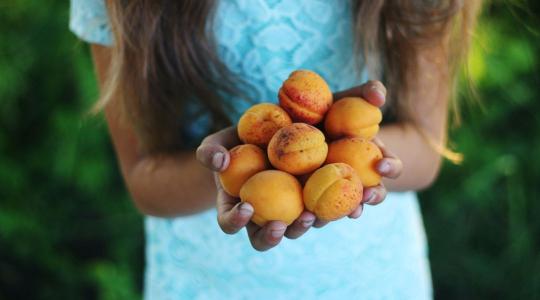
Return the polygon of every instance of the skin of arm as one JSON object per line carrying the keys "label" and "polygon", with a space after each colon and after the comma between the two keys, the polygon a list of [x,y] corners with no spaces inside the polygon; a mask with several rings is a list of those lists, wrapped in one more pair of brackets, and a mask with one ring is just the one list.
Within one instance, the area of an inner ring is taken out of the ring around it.
{"label": "skin of arm", "polygon": [[[169,217],[193,214],[207,209],[215,205],[216,188],[212,171],[202,166],[196,159],[194,151],[179,152],[173,155],[145,155],[139,150],[137,138],[132,128],[123,122],[119,116],[119,110],[118,103],[113,100],[105,107],[105,115],[109,131],[119,162],[121,172],[128,190],[138,210],[143,214],[164,217]],[[92,44],[92,55],[100,87],[103,86],[110,60],[110,48]]]}
{"label": "skin of arm", "polygon": [[[419,61],[419,76],[412,87],[410,95],[414,100],[413,116],[423,130],[425,135],[429,136],[436,145],[445,145],[447,136],[447,124],[449,93],[449,81],[448,65],[445,61],[446,57],[445,46],[424,49],[420,54]],[[430,187],[437,177],[442,163],[442,157],[426,139],[424,135],[410,123],[405,122],[386,125],[382,127],[378,135],[388,149],[401,159],[403,166],[401,176],[395,179],[384,178],[383,182],[389,191],[421,190]]]}
{"label": "skin of arm", "polygon": [[[111,101],[104,110],[111,138],[117,155],[124,180],[135,204],[141,213],[161,217],[170,217],[193,214],[215,206],[216,188],[212,171],[202,166],[196,159],[195,151],[179,152],[175,154],[145,155],[139,150],[137,138],[133,130],[118,117],[118,104]],[[419,190],[428,187],[435,179],[441,163],[441,157],[412,125],[407,123],[397,123],[383,126],[378,135],[385,145],[401,159],[403,166],[402,175],[395,179],[384,178],[383,182],[389,191]],[[441,71],[436,59],[444,54],[439,50],[426,51],[420,61],[421,75],[412,91],[420,123],[435,141],[442,144],[446,137],[447,100],[448,94],[446,71]],[[92,54],[100,87],[103,86],[110,60],[110,48],[92,44]]]}

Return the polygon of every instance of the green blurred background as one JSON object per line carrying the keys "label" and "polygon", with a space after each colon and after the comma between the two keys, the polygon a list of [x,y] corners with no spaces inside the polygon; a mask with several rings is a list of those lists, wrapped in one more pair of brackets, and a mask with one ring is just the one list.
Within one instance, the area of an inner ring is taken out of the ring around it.
{"label": "green blurred background", "polygon": [[[68,31],[68,1],[45,1],[12,0],[0,3],[0,299],[132,299],[140,297],[142,286],[144,239],[142,218],[133,208],[123,186],[103,120],[84,115],[98,95],[88,48]],[[539,1],[524,1],[492,1],[485,6],[471,55],[470,70],[481,104],[475,104],[467,88],[460,88],[463,126],[451,129],[451,138],[456,149],[466,155],[463,164],[458,166],[446,163],[436,184],[420,195],[429,242],[435,292],[437,299],[482,299],[487,298],[540,299],[540,210],[540,117],[540,76],[538,72],[540,41]]]}

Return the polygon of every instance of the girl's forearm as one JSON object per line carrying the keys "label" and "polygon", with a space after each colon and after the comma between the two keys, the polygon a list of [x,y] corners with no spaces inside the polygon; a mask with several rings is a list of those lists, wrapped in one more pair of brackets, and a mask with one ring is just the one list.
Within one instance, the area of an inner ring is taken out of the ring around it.
{"label": "girl's forearm", "polygon": [[[213,207],[215,203],[216,189],[212,172],[200,165],[193,152],[182,152],[175,155],[151,156],[140,159],[124,176],[126,180],[126,184],[137,208],[144,214],[162,217],[170,217],[193,214]],[[403,171],[401,176],[396,179],[384,179],[384,183],[389,191],[419,190],[427,187],[436,179],[442,158],[409,123],[398,123],[388,125],[382,127],[378,136],[390,150],[394,152],[403,162]]]}
{"label": "girl's forearm", "polygon": [[390,151],[394,152],[401,160],[403,164],[402,175],[395,179],[384,178],[383,181],[388,191],[396,191],[419,190],[429,187],[434,181],[438,174],[442,160],[440,154],[435,151],[415,128],[411,124],[405,123],[396,123],[382,126],[378,136]]}
{"label": "girl's forearm", "polygon": [[[212,172],[200,165],[193,152],[182,152],[175,155],[151,156],[141,159],[124,175],[128,188],[137,207],[143,214],[165,217],[193,214],[215,206],[216,189]],[[385,186],[390,191],[420,190],[429,186],[435,179],[438,173],[441,162],[441,157],[426,141],[412,125],[405,123],[397,123],[383,126],[378,135],[388,149],[394,152],[403,162],[403,173],[396,179],[384,179]]]}
{"label": "girl's forearm", "polygon": [[[138,150],[139,142],[133,129],[120,120],[123,120],[118,101],[112,101],[105,107],[105,113],[111,137],[120,163],[121,171],[129,191],[137,208],[144,214],[163,217],[171,217],[196,213],[212,207],[215,203],[216,191],[212,172],[203,167],[196,159],[194,151],[183,152],[173,155],[156,156],[152,155],[142,156]],[[92,52],[98,80],[102,88],[105,81],[107,71],[111,63],[111,53],[110,48],[92,44]]]}
{"label": "girl's forearm", "polygon": [[128,188],[136,206],[143,214],[162,217],[170,217],[193,214],[207,209],[215,205],[216,189],[212,172],[203,167],[196,159],[194,152],[183,152],[176,155],[151,156],[140,159],[124,176]]}

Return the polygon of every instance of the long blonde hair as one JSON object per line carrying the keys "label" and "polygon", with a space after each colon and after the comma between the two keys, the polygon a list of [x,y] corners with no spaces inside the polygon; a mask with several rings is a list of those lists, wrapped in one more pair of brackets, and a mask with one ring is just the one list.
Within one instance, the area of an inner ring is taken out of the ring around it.
{"label": "long blonde hair", "polygon": [[[221,101],[222,94],[242,94],[242,78],[234,78],[217,55],[214,36],[210,29],[216,4],[214,0],[128,0],[108,0],[107,5],[115,40],[112,53],[112,63],[109,69],[109,76],[95,109],[101,109],[114,99],[120,103],[127,120],[131,122],[147,151],[174,151],[183,145],[178,133],[184,125],[186,103],[197,100],[212,117],[214,130],[231,123],[227,113],[231,109],[227,101]],[[380,74],[389,92],[388,96],[391,110],[396,119],[410,121],[424,133],[411,109],[413,100],[409,95],[412,80],[418,77],[418,53],[424,48],[444,43],[444,38],[450,38],[452,46],[446,57],[450,72],[449,79],[450,86],[454,85],[457,72],[467,52],[471,35],[480,6],[480,0],[461,1],[457,0],[425,1],[417,0],[381,0],[363,1],[357,0],[352,7],[355,12],[355,36],[358,60],[364,62],[372,74]],[[449,158],[454,158],[444,145],[432,145]]]}

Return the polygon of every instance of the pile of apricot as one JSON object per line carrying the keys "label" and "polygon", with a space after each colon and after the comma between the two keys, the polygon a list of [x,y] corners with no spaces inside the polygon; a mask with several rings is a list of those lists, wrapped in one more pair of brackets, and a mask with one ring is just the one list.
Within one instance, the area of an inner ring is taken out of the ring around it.
{"label": "pile of apricot", "polygon": [[279,104],[263,103],[252,106],[241,117],[237,125],[238,135],[243,144],[230,149],[230,163],[226,170],[219,174],[220,181],[225,191],[232,196],[239,197],[241,201],[250,203],[254,209],[252,221],[261,226],[272,220],[282,221],[288,225],[298,218],[304,209],[312,212],[320,219],[326,221],[336,220],[350,214],[361,202],[364,188],[379,185],[381,178],[374,166],[383,157],[380,148],[370,140],[377,134],[382,117],[381,111],[363,99],[355,97],[347,97],[333,102],[333,95],[328,85],[323,78],[314,72],[306,70],[293,71],[278,92]]}

